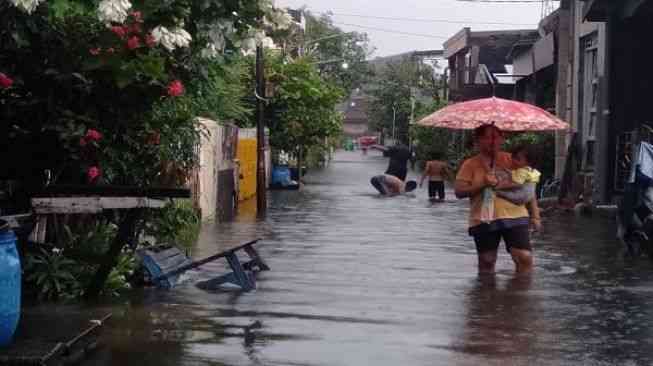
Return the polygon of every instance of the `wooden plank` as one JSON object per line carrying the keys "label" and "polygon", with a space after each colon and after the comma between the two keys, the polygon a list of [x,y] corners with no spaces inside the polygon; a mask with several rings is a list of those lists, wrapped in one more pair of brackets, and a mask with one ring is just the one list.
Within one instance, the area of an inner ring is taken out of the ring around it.
{"label": "wooden plank", "polygon": [[443,57],[448,59],[460,51],[468,47],[468,43],[470,36],[471,32],[469,28],[465,28],[460,31],[444,42]]}
{"label": "wooden plank", "polygon": [[190,264],[193,261],[181,254],[176,256],[165,259],[161,261],[156,261],[160,268],[161,268],[161,272],[167,272],[173,270],[182,266]]}
{"label": "wooden plank", "polygon": [[38,216],[37,222],[34,229],[30,235],[28,240],[38,243],[44,243],[45,241],[47,224],[48,220],[47,216]]}
{"label": "wooden plank", "polygon": [[77,185],[54,185],[46,187],[42,190],[34,194],[33,197],[38,197],[77,196],[93,196],[116,197],[129,197],[133,196],[137,197],[164,198],[190,198],[190,190],[185,188],[176,188],[150,187],[146,188],[130,186],[99,186]]}
{"label": "wooden plank", "polygon": [[250,245],[246,246],[245,246],[244,250],[252,260],[250,262],[254,265],[258,266],[260,270],[265,271],[270,270],[270,268],[260,257],[258,253],[254,247]]}
{"label": "wooden plank", "polygon": [[196,268],[202,265],[218,259],[232,254],[236,251],[245,247],[251,246],[261,239],[257,239],[252,241],[245,243],[223,251],[211,256],[188,264],[171,271],[165,272],[159,276],[155,277],[153,281],[161,280],[167,277],[177,275],[191,269]]}
{"label": "wooden plank", "polygon": [[167,258],[180,255],[184,255],[179,249],[175,247],[172,247],[167,249],[159,251],[147,250],[144,251],[144,254],[148,255],[154,259],[158,261],[159,260],[164,260]]}
{"label": "wooden plank", "polygon": [[80,213],[99,213],[106,209],[121,209],[144,208],[161,208],[166,205],[167,201],[141,197],[50,197],[32,198],[32,206],[35,213],[40,214],[65,213],[69,214]]}
{"label": "wooden plank", "polygon": [[14,229],[20,227],[20,221],[28,219],[32,217],[32,214],[20,214],[16,215],[0,216],[0,220],[3,220],[7,222],[13,230]]}

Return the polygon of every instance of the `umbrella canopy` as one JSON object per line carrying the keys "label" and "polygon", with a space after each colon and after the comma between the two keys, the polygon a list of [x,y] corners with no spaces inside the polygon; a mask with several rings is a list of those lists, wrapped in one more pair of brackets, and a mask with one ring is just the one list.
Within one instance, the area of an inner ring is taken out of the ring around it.
{"label": "umbrella canopy", "polygon": [[417,122],[418,125],[454,129],[473,129],[485,124],[493,124],[501,130],[510,131],[532,131],[563,130],[568,129],[569,125],[550,113],[536,106],[530,104],[493,97],[452,104],[439,110]]}

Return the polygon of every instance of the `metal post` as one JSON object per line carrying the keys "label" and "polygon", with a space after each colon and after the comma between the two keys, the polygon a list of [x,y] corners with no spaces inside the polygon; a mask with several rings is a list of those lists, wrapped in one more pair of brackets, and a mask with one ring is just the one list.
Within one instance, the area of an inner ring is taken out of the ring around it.
{"label": "metal post", "polygon": [[396,124],[395,119],[396,121],[396,109],[394,105],[392,107],[393,111],[393,115],[392,132],[393,144],[397,145],[396,144]]}
{"label": "metal post", "polygon": [[265,102],[264,100],[265,96],[264,59],[263,48],[259,45],[256,50],[256,65],[257,101],[257,215],[265,215],[267,207],[266,193],[266,178],[265,155],[265,126],[264,122]]}

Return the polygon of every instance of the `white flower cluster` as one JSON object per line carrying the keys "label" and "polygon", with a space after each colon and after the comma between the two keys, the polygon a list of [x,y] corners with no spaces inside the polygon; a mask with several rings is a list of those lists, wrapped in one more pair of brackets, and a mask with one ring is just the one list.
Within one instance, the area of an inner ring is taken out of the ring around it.
{"label": "white flower cluster", "polygon": [[107,24],[114,23],[123,23],[127,19],[129,10],[133,7],[129,0],[102,0],[99,5],[98,10],[98,16],[101,21]]}
{"label": "white flower cluster", "polygon": [[215,23],[201,27],[201,31],[208,40],[207,46],[202,51],[202,56],[206,58],[214,58],[222,54],[226,45],[226,40],[234,38],[235,32],[234,22],[226,19],[220,19]]}
{"label": "white flower cluster", "polygon": [[291,15],[284,9],[275,9],[266,14],[265,18],[266,24],[270,26],[276,30],[283,30],[287,29],[292,25],[293,19]]}
{"label": "white flower cluster", "polygon": [[250,30],[250,36],[246,38],[240,42],[241,49],[241,53],[246,56],[255,54],[257,45],[258,47],[259,45],[264,48],[277,48],[272,38],[268,37],[264,31],[258,30]]}
{"label": "white flower cluster", "polygon": [[45,0],[10,0],[11,3],[15,6],[30,14],[37,8],[40,3],[44,1]]}
{"label": "white flower cluster", "polygon": [[187,31],[180,27],[177,27],[170,30],[163,26],[158,26],[152,30],[152,35],[156,43],[160,44],[164,47],[170,51],[172,51],[177,48],[188,47],[192,39],[191,35]]}

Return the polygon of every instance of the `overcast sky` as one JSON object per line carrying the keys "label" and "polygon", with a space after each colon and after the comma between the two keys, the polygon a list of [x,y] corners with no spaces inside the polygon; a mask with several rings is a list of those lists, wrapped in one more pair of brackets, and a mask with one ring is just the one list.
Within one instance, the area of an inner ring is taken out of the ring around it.
{"label": "overcast sky", "polygon": [[[276,0],[276,6],[296,8],[307,6],[313,13],[332,12],[334,21],[342,30],[364,32],[368,34],[372,44],[377,49],[371,57],[391,55],[416,50],[441,49],[444,41],[464,27],[469,27],[473,30],[528,29],[535,29],[541,17],[542,3],[494,3],[448,0]],[[556,7],[559,2],[554,2]]]}

